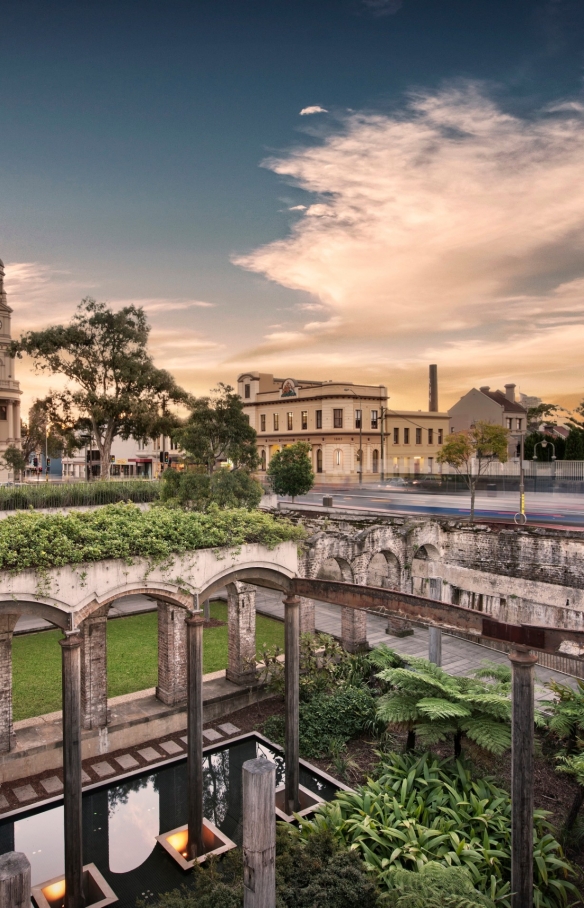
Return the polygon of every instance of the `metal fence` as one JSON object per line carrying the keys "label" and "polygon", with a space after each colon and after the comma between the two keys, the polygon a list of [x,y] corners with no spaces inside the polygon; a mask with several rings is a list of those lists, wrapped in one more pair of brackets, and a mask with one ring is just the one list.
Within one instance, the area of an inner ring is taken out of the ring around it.
{"label": "metal fence", "polygon": [[34,483],[17,486],[0,486],[0,510],[7,511],[54,508],[84,507],[109,504],[126,501],[137,503],[147,503],[159,499],[159,483],[143,480],[113,482],[103,481],[60,484],[44,483]]}

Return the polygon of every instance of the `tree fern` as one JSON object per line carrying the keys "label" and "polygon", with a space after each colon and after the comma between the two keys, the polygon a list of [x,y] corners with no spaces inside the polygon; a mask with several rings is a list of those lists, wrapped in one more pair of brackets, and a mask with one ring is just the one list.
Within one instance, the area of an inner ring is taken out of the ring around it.
{"label": "tree fern", "polygon": [[511,729],[509,724],[496,721],[483,716],[482,717],[463,720],[461,725],[465,735],[485,750],[497,755],[504,753],[511,745]]}

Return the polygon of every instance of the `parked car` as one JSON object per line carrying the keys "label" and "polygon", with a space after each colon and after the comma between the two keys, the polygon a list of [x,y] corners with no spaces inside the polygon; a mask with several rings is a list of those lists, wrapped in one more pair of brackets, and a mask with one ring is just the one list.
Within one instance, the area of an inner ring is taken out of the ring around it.
{"label": "parked car", "polygon": [[383,487],[386,488],[402,488],[402,489],[410,487],[410,482],[402,477],[395,477],[384,482]]}

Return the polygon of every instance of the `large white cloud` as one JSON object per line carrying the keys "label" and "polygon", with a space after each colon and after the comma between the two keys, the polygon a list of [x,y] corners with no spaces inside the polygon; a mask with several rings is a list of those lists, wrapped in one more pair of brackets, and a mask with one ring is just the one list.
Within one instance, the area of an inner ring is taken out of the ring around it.
{"label": "large white cloud", "polygon": [[318,364],[325,344],[327,358],[335,353],[341,362],[352,349],[364,358],[361,372],[385,360],[384,380],[433,358],[450,378],[452,395],[486,379],[491,383],[521,376],[523,386],[541,394],[583,393],[584,385],[578,352],[584,342],[584,179],[584,115],[580,102],[562,102],[525,118],[506,113],[474,83],[410,97],[405,107],[392,115],[352,113],[326,139],[264,162],[266,167],[315,196],[303,217],[292,226],[288,236],[236,259],[236,263],[283,285],[309,294],[329,312],[321,319],[269,337],[249,354],[257,365],[272,366],[275,360]]}

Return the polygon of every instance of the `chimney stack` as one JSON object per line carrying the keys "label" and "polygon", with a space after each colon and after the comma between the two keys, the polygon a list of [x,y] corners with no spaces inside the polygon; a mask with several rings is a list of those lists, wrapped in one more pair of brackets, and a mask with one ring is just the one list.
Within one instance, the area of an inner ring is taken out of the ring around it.
{"label": "chimney stack", "polygon": [[429,367],[429,412],[438,412],[438,388],[437,365],[432,363]]}
{"label": "chimney stack", "polygon": [[489,392],[490,388],[490,386],[482,386],[478,389],[482,392],[485,393]]}
{"label": "chimney stack", "polygon": [[515,403],[515,391],[516,385],[511,383],[505,385],[505,395],[508,400]]}

